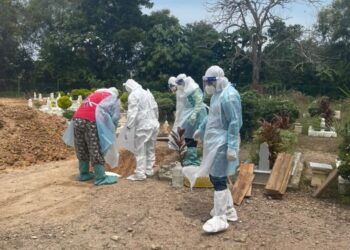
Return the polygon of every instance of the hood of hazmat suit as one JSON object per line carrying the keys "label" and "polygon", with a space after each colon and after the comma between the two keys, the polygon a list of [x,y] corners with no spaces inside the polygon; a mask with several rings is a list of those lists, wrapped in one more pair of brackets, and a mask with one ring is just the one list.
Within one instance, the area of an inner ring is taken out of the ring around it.
{"label": "hood of hazmat suit", "polygon": [[[130,144],[130,140],[134,140],[131,144],[134,148],[125,147],[134,153],[145,141],[147,141],[151,139],[156,140],[159,131],[158,112],[158,107],[153,96],[149,90],[144,90],[141,85],[132,79],[128,79],[126,83],[123,84],[129,93],[128,100],[128,105],[127,118],[126,129],[130,130],[134,138],[127,138],[129,146]],[[118,136],[123,139],[123,132]],[[122,145],[117,146],[125,146],[125,142],[121,142]]]}
{"label": "hood of hazmat suit", "polygon": [[178,87],[176,93],[176,111],[174,124],[172,129],[176,132],[178,127],[185,129],[185,138],[193,138],[193,134],[199,127],[207,115],[207,111],[205,105],[203,101],[203,93],[196,82],[190,77],[186,77],[185,74],[180,74],[177,78],[177,82],[181,83],[181,88]]}

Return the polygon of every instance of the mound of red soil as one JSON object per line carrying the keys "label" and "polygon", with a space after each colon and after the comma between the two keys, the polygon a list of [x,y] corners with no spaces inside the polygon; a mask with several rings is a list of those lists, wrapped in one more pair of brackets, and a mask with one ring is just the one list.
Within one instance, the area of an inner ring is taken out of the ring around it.
{"label": "mound of red soil", "polygon": [[[117,168],[111,169],[106,163],[106,170],[115,172],[119,174],[123,177],[126,177],[134,173],[134,171],[136,167],[136,162],[135,158],[133,154],[126,150],[121,150],[120,153],[119,159],[119,163]],[[157,142],[156,153],[156,165],[168,164],[176,160],[176,152],[172,150],[169,149],[167,143],[161,142]]]}
{"label": "mound of red soil", "polygon": [[27,107],[23,105],[16,105],[6,102],[0,104],[0,168],[9,167],[16,167],[27,166],[39,163],[66,159],[74,154],[74,150],[66,146],[62,140],[62,135],[66,125],[66,121],[64,118],[53,115],[52,116]]}

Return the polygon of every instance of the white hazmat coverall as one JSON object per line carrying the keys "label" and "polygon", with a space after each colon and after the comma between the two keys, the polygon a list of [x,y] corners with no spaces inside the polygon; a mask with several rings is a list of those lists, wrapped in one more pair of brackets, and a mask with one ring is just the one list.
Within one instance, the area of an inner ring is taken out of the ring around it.
{"label": "white hazmat coverall", "polygon": [[126,136],[134,134],[134,138],[127,138],[134,141],[134,153],[136,160],[136,168],[135,173],[127,178],[129,180],[142,180],[146,179],[146,175],[150,176],[153,175],[153,168],[155,161],[155,145],[157,136],[159,131],[158,112],[158,107],[153,96],[149,90],[144,90],[141,85],[132,79],[129,79],[124,85],[127,91],[129,92],[128,101],[127,122],[126,126],[128,131],[134,130],[134,133],[126,133]]}

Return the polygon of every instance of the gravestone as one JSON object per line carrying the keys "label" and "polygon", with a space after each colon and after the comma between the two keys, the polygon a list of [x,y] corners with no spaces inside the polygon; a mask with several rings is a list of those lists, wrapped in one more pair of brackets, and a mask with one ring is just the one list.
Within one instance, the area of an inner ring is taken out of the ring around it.
{"label": "gravestone", "polygon": [[339,110],[335,110],[334,114],[334,118],[340,120],[341,118],[341,111]]}
{"label": "gravestone", "polygon": [[258,170],[263,170],[265,171],[270,170],[270,165],[269,158],[270,154],[268,144],[265,142],[260,145],[259,156],[259,161]]}
{"label": "gravestone", "polygon": [[40,101],[44,100],[42,99],[42,95],[43,94],[39,93],[39,101]]}
{"label": "gravestone", "polygon": [[46,105],[48,110],[50,111],[52,109],[51,105],[51,101],[48,97],[47,100],[47,104]]}
{"label": "gravestone", "polygon": [[79,95],[77,101],[78,104],[80,105],[82,102],[82,97],[83,96]]}
{"label": "gravestone", "polygon": [[38,99],[37,98],[37,95],[35,91],[34,93],[34,100]]}
{"label": "gravestone", "polygon": [[323,131],[324,131],[326,127],[325,118],[321,118],[320,127],[322,132]]}
{"label": "gravestone", "polygon": [[53,100],[54,100],[54,93],[50,93],[50,99]]}
{"label": "gravestone", "polygon": [[32,108],[33,107],[33,103],[31,97],[28,101],[28,107]]}

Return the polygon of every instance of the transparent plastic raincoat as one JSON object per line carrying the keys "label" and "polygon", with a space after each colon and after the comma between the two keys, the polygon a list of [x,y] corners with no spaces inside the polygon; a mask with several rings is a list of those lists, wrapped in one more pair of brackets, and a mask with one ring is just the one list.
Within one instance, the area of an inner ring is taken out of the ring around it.
{"label": "transparent plastic raincoat", "polygon": [[191,77],[186,77],[184,80],[184,88],[176,90],[176,110],[175,119],[173,127],[173,131],[177,132],[177,127],[185,128],[185,138],[193,138],[193,134],[199,127],[202,122],[203,122],[207,115],[207,111],[204,103],[203,102],[203,92]]}
{"label": "transparent plastic raincoat", "polygon": [[[113,168],[117,166],[118,162],[118,156],[116,134],[115,134],[117,123],[119,119],[120,113],[120,108],[118,99],[117,95],[113,93],[108,91],[110,95],[103,99],[100,103],[96,104],[89,101],[89,98],[85,99],[82,105],[96,105],[95,118],[96,116],[96,123],[101,151],[104,156],[106,162]],[[63,138],[64,142],[68,145],[74,147],[74,123],[72,120],[64,133]]]}
{"label": "transparent plastic raincoat", "polygon": [[200,167],[189,167],[183,168],[183,173],[190,181],[192,188],[197,177],[211,175],[215,177],[222,177],[234,174],[236,169],[239,164],[239,157],[233,161],[227,161],[227,149],[235,150],[239,153],[240,140],[240,136],[239,132],[242,125],[242,116],[240,95],[234,87],[229,83],[222,91],[216,93],[211,97],[209,114],[200,127],[201,132],[204,133],[204,149],[202,163]]}

